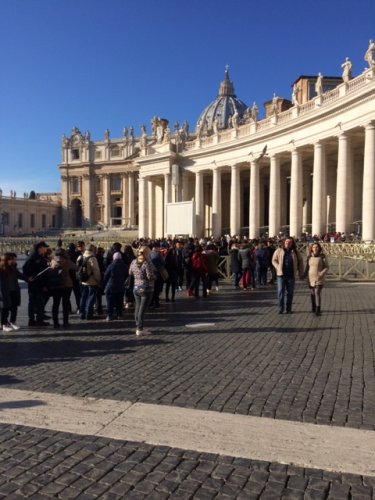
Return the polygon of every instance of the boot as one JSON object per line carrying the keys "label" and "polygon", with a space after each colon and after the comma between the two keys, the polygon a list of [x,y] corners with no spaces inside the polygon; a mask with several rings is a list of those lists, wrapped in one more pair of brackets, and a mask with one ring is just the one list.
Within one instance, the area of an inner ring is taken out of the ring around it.
{"label": "boot", "polygon": [[311,309],[314,314],[316,311],[316,306],[315,297],[311,296],[311,303],[312,309]]}
{"label": "boot", "polygon": [[316,309],[316,316],[320,316],[321,314],[321,310],[320,306],[317,306]]}

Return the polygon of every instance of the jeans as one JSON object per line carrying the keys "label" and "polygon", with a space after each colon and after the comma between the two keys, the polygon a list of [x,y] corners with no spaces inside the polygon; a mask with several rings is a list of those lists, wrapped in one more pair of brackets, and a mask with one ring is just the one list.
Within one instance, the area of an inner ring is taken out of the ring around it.
{"label": "jeans", "polygon": [[289,312],[292,310],[292,305],[294,290],[295,281],[294,278],[287,278],[283,276],[277,276],[277,286],[278,302],[278,306],[280,311],[284,311],[285,299],[285,293],[286,295],[286,311]]}
{"label": "jeans", "polygon": [[199,297],[199,284],[202,283],[202,290],[203,298],[207,296],[206,282],[207,278],[205,276],[195,275],[193,274],[192,279],[189,290],[193,293],[195,297]]}
{"label": "jeans", "polygon": [[86,285],[82,285],[81,291],[80,314],[80,319],[92,319],[94,312],[94,305],[96,300],[97,290],[97,286]]}
{"label": "jeans", "polygon": [[154,290],[151,288],[147,288],[142,296],[138,295],[136,291],[134,292],[135,304],[135,321],[137,330],[143,330],[144,320],[145,315],[147,311],[149,305],[153,297]]}
{"label": "jeans", "polygon": [[235,287],[239,287],[240,280],[242,276],[242,272],[240,270],[239,272],[235,272],[233,273],[234,277],[234,285]]}

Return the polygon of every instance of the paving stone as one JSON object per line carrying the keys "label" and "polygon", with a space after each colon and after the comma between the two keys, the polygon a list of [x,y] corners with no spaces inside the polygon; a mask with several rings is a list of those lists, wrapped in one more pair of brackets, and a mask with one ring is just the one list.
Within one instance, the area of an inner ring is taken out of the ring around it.
{"label": "paving stone", "polygon": [[[192,302],[180,296],[169,310],[173,313],[149,313],[150,325],[164,325],[151,340],[145,339],[140,343],[123,333],[133,322],[131,315],[109,329],[103,323],[87,326],[73,318],[69,334],[35,330],[0,338],[0,377],[8,377],[2,387],[16,387],[12,381],[17,380],[17,388],[63,394],[156,403],[250,415],[266,416],[298,421],[375,430],[375,354],[373,348],[375,341],[374,314],[375,290],[373,286],[328,283],[324,292],[325,308],[318,324],[309,311],[309,292],[304,285],[298,285],[296,291],[296,313],[291,317],[279,318],[275,306],[275,289],[255,290],[251,297],[251,311],[249,315],[249,297],[224,286],[221,292],[203,302]],[[119,498],[126,493],[126,498],[194,498],[207,498],[215,493],[218,498],[323,498],[341,499],[350,494],[354,500],[374,497],[374,478],[234,457],[222,457],[215,454],[88,436],[82,436],[14,425],[0,425],[0,497],[61,498]],[[217,323],[213,334],[206,329],[190,331],[185,327],[186,319],[201,321],[214,315]],[[19,318],[26,313],[24,296]],[[356,311],[354,324],[352,311]]]}

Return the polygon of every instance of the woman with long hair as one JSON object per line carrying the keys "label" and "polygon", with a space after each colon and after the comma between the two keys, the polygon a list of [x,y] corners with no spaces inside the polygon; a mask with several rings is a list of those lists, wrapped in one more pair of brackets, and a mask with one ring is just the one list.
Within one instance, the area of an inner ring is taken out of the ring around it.
{"label": "woman with long hair", "polygon": [[29,279],[17,269],[17,256],[14,252],[9,252],[0,257],[0,294],[2,298],[1,323],[2,330],[8,332],[15,330],[20,330],[16,323],[18,306],[21,304],[21,297],[20,288],[18,283],[18,279],[25,281],[29,281]]}
{"label": "woman with long hair", "polygon": [[321,315],[321,311],[322,291],[326,274],[329,268],[328,263],[321,246],[318,242],[314,242],[310,247],[306,265],[305,274],[307,278],[311,294],[311,298],[312,312],[319,316]]}
{"label": "woman with long hair", "polygon": [[135,300],[135,312],[136,334],[138,336],[152,333],[148,330],[144,329],[144,318],[154,293],[155,279],[156,275],[155,270],[150,257],[150,248],[146,246],[141,246],[138,250],[137,258],[132,261],[129,270],[129,275],[134,277],[134,287],[133,291]]}

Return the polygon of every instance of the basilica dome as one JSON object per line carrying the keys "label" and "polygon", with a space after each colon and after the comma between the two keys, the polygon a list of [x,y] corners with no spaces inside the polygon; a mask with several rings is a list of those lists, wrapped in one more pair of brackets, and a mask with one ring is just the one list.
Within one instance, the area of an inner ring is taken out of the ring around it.
{"label": "basilica dome", "polygon": [[216,121],[218,130],[232,127],[232,117],[234,114],[239,123],[242,119],[245,111],[248,107],[245,103],[237,98],[234,92],[233,82],[229,78],[228,68],[226,68],[224,78],[219,87],[219,93],[216,99],[207,106],[201,114],[197,122],[197,133],[209,133],[214,129],[215,121]]}

